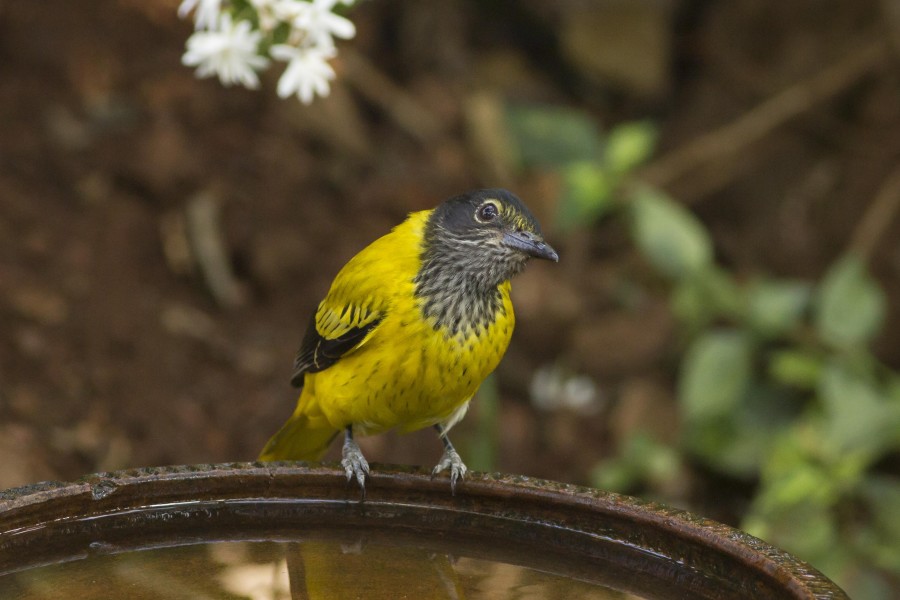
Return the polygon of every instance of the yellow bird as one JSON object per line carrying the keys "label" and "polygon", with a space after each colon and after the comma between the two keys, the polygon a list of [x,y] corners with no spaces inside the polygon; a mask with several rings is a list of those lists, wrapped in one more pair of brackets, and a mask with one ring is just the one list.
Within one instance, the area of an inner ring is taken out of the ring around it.
{"label": "yellow bird", "polygon": [[496,368],[508,345],[515,324],[510,294],[510,278],[520,272],[531,257],[558,261],[558,255],[542,238],[539,225],[522,201],[504,189],[487,189],[470,192],[447,200],[434,209],[411,213],[407,219],[353,257],[339,272],[311,320],[295,360],[292,384],[302,388],[294,414],[265,446],[259,460],[319,460],[339,431],[345,432],[341,458],[348,480],[355,478],[363,489],[369,466],[353,436],[377,434],[394,428],[406,432],[434,426],[444,444],[444,453],[433,473],[449,469],[452,491],[467,469],[446,434],[465,414],[470,400],[483,380]]}

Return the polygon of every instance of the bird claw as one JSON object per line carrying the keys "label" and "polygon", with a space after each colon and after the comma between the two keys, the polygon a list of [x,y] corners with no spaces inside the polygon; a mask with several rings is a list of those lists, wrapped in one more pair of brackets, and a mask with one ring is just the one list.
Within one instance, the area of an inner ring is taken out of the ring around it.
{"label": "bird claw", "polygon": [[457,452],[452,447],[445,450],[441,459],[432,471],[432,478],[445,469],[450,469],[450,475],[451,493],[455,496],[455,489],[458,480],[464,479],[468,469]]}
{"label": "bird claw", "polygon": [[351,439],[346,439],[342,449],[342,457],[341,464],[343,467],[349,483],[354,477],[365,494],[365,480],[366,476],[369,472],[369,465],[358,445]]}

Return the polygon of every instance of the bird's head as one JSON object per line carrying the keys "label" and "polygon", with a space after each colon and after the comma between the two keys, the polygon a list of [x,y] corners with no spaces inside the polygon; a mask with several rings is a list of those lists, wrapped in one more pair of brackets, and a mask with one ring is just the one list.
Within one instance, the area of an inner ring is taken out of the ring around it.
{"label": "bird's head", "polygon": [[544,241],[538,222],[520,199],[508,191],[501,189],[484,189],[474,191],[449,199],[434,209],[426,229],[425,244],[425,258],[441,269],[460,270],[490,286],[495,286],[521,271],[530,257],[558,261],[558,256],[554,249]]}

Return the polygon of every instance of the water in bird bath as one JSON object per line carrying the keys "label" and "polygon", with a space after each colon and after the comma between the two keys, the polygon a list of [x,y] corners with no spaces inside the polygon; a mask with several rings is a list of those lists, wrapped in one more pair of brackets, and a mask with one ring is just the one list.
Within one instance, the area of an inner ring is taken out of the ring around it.
{"label": "water in bird bath", "polygon": [[431,599],[538,598],[607,599],[634,598],[629,594],[592,582],[525,566],[439,552],[431,548],[380,543],[351,544],[322,538],[298,543],[261,541],[214,542],[105,554],[103,547],[70,561],[30,569],[0,577],[0,598],[23,600],[45,600],[51,598],[118,599],[219,599],[288,600],[294,598],[329,599]]}

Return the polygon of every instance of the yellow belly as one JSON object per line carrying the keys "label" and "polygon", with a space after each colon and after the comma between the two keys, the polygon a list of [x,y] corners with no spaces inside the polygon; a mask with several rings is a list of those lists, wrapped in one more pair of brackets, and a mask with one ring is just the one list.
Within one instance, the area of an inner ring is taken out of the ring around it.
{"label": "yellow belly", "polygon": [[409,306],[396,306],[378,327],[372,338],[359,349],[344,356],[332,368],[306,375],[298,410],[316,421],[322,420],[337,429],[353,424],[355,430],[363,434],[379,433],[396,427],[408,431],[448,422],[470,399],[486,376],[496,368],[508,345],[514,325],[514,317],[507,283],[501,286],[503,308],[495,321],[484,330],[465,330],[453,337],[421,318],[411,294]]}

